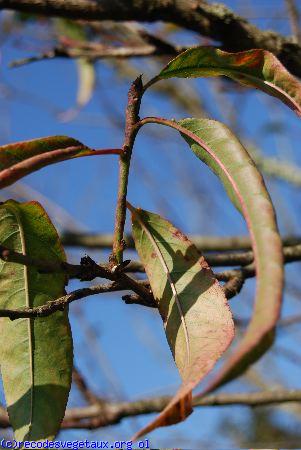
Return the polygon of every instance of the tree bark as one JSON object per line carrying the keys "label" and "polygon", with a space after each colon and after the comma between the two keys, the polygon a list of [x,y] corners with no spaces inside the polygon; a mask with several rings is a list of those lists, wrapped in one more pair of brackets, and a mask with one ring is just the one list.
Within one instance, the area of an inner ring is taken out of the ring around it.
{"label": "tree bark", "polygon": [[240,51],[255,48],[261,48],[273,52],[288,69],[292,73],[301,78],[301,46],[293,42],[293,40],[273,31],[263,31],[235,13],[222,4],[210,4],[203,0],[129,0],[125,1],[117,0],[104,0],[100,1],[84,0],[0,0],[0,9],[9,9],[47,16],[57,16],[75,19],[98,21],[104,20],[150,22],[159,21],[170,22],[187,29],[195,31],[203,36],[211,38],[220,43],[221,48],[228,51]]}

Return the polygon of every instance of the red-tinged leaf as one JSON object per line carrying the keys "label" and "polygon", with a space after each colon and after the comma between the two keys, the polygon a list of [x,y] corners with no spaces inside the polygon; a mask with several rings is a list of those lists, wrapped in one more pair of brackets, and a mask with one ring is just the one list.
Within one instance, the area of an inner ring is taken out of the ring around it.
{"label": "red-tinged leaf", "polygon": [[240,375],[248,366],[254,362],[272,345],[275,327],[280,314],[282,300],[283,278],[283,267],[282,244],[278,231],[273,206],[261,175],[247,152],[239,141],[226,126],[216,121],[205,119],[185,119],[174,125],[189,144],[195,155],[211,168],[216,175],[221,179],[231,199],[244,216],[250,232],[257,278],[257,284],[255,306],[253,316],[245,335],[236,350],[202,394],[209,392]]}
{"label": "red-tinged leaf", "polygon": [[199,253],[194,245],[177,229],[169,222],[158,215],[142,210],[138,210],[128,205],[132,213],[133,229],[133,236],[136,248],[147,273],[153,294],[158,304],[158,308],[163,321],[167,339],[182,379],[182,384],[178,391],[170,402],[158,417],[135,435],[134,439],[160,426],[173,424],[185,419],[192,412],[191,399],[192,389],[210,372],[216,362],[229,346],[233,338],[234,332],[234,326],[230,310],[222,288],[219,284],[205,260]]}
{"label": "red-tinged leaf", "polygon": [[231,78],[244,85],[257,88],[279,99],[286,104],[300,116],[301,114],[301,84],[294,76],[290,74],[277,58],[271,53],[265,50],[260,49],[256,49],[235,53],[228,53],[213,47],[197,47],[186,50],[169,63],[151,83],[157,80],[175,77],[185,78],[196,77],[207,77],[223,75]]}
{"label": "red-tinged leaf", "polygon": [[26,141],[5,145],[0,147],[0,188],[6,187],[21,178],[45,166],[66,160],[84,156],[91,156],[101,154],[104,152],[90,149],[78,141],[72,138],[64,136],[53,136]]}
{"label": "red-tinged leaf", "polygon": [[245,335],[236,350],[221,370],[200,395],[203,396],[243,373],[249,365],[258,360],[273,343],[275,327],[281,311],[283,283],[283,263],[282,244],[277,227],[274,209],[262,177],[248,153],[229,129],[224,125],[218,122],[206,119],[186,119],[178,122],[156,117],[148,117],[141,120],[141,125],[148,123],[155,123],[171,127],[179,131],[188,143],[198,158],[205,162],[222,181],[232,201],[243,215],[250,232],[257,278],[257,284],[255,304],[253,316]]}

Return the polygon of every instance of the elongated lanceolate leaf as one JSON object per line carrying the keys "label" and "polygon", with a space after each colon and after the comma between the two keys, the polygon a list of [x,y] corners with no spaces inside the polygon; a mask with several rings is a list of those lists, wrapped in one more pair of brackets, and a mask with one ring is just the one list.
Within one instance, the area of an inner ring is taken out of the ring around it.
{"label": "elongated lanceolate leaf", "polygon": [[64,136],[53,136],[5,145],[0,147],[0,188],[6,187],[21,178],[47,165],[74,158],[85,156],[99,155],[102,151],[91,150],[78,141],[72,138]]}
{"label": "elongated lanceolate leaf", "polygon": [[[48,317],[32,319],[25,318],[12,321],[7,318],[0,318],[0,357],[1,371],[10,421],[14,430],[15,438],[20,441],[27,440],[35,441],[49,439],[53,439],[58,431],[63,418],[71,383],[73,353],[71,332],[66,311],[59,311]],[[55,262],[64,261],[65,256],[57,234],[46,213],[37,202],[20,203],[10,200],[0,206],[0,243],[12,250],[38,258]],[[0,260],[0,298],[1,308],[14,309],[25,307],[36,307],[64,295],[65,275],[61,273],[54,274],[41,274],[34,268]]]}
{"label": "elongated lanceolate leaf", "polygon": [[80,109],[86,105],[90,100],[93,94],[94,89],[95,85],[95,70],[94,63],[87,59],[83,58],[79,58],[77,61],[77,65],[79,82],[76,103],[77,108]]}
{"label": "elongated lanceolate leaf", "polygon": [[207,77],[223,75],[231,78],[242,84],[259,89],[269,94],[278,98],[286,104],[300,116],[301,114],[301,84],[294,76],[290,74],[277,58],[271,53],[265,50],[257,49],[234,53],[230,53],[211,47],[196,47],[187,50],[170,62],[160,73],[154,80],[175,77]]}
{"label": "elongated lanceolate leaf", "polygon": [[257,284],[254,314],[245,335],[236,350],[206,389],[207,393],[241,374],[248,366],[259,358],[272,344],[275,326],[280,314],[283,284],[283,267],[282,246],[277,227],[273,206],[261,175],[249,155],[240,142],[226,126],[216,121],[205,119],[186,119],[177,123],[182,129],[178,129],[197,157],[210,167],[223,183],[231,199],[242,213],[247,223],[250,232],[254,256],[257,278]]}
{"label": "elongated lanceolate leaf", "polygon": [[167,339],[182,379],[182,385],[174,397],[160,415],[149,425],[137,433],[134,439],[160,426],[176,423],[185,419],[191,412],[191,391],[211,370],[232,341],[234,333],[234,327],[231,313],[222,289],[205,260],[198,252],[195,246],[177,229],[169,222],[158,215],[142,210],[136,209],[129,205],[132,214],[133,228],[133,236],[136,248],[147,273],[153,294],[158,304],[159,311],[163,321]]}
{"label": "elongated lanceolate leaf", "polygon": [[68,109],[60,114],[59,113],[59,117],[62,122],[68,122],[74,119],[79,113],[82,109],[91,99],[94,91],[96,79],[95,68],[94,63],[89,60],[85,58],[79,58],[75,60],[77,68],[78,78],[78,88],[77,93],[76,102],[75,106]]}
{"label": "elongated lanceolate leaf", "polygon": [[[69,121],[75,118],[80,111],[91,99],[95,88],[96,77],[95,64],[88,58],[76,58],[75,63],[77,68],[78,80],[76,103],[75,106],[60,114],[60,118],[64,121]],[[53,20],[54,26],[60,45],[75,49],[79,43],[79,51],[82,44],[89,41],[87,30],[85,26],[70,20],[59,18]]]}

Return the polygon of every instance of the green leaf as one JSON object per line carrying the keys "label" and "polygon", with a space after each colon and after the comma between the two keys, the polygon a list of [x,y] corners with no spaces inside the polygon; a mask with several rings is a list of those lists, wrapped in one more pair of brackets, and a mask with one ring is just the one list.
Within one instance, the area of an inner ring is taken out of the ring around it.
{"label": "green leaf", "polygon": [[97,155],[102,153],[102,151],[91,150],[78,141],[72,138],[64,136],[47,137],[5,145],[0,147],[0,188],[6,187],[21,178],[43,167],[62,161],[79,157]]}
{"label": "green leaf", "polygon": [[158,427],[184,420],[191,412],[191,391],[211,370],[215,364],[231,343],[234,333],[234,326],[230,310],[222,288],[219,284],[205,260],[199,253],[194,245],[177,229],[171,223],[157,215],[128,205],[132,213],[133,229],[133,236],[136,248],[148,276],[153,294],[158,304],[158,308],[163,321],[167,339],[182,379],[182,384],[178,391],[164,410],[153,422],[137,433],[134,439]]}
{"label": "green leaf", "polygon": [[207,393],[240,375],[247,367],[258,359],[271,345],[273,341],[275,325],[279,317],[282,299],[283,279],[283,267],[282,244],[278,231],[273,206],[262,177],[249,155],[240,142],[226,126],[216,121],[205,119],[186,119],[178,122],[178,129],[197,157],[210,167],[223,183],[231,199],[242,213],[250,231],[257,277],[257,284],[255,306],[253,316],[246,333],[236,350],[207,388],[205,392]]}
{"label": "green leaf", "polygon": [[174,77],[182,78],[201,77],[207,77],[223,75],[231,78],[246,86],[257,88],[279,99],[286,104],[300,116],[301,114],[301,84],[294,76],[290,74],[277,58],[271,53],[265,50],[257,49],[234,53],[230,53],[211,47],[195,47],[187,50],[179,55],[168,64],[153,81]]}
{"label": "green leaf", "polygon": [[[54,438],[59,429],[65,410],[71,383],[73,353],[71,332],[66,309],[44,318],[11,320],[7,318],[0,318],[0,363],[5,395],[10,419],[17,441],[29,440],[34,441]],[[37,202],[20,203],[10,200],[0,206],[0,242],[10,249],[30,256],[55,262],[65,261],[65,255],[55,229],[43,208]],[[61,273],[51,274],[39,274],[36,268],[0,261],[0,290],[1,308],[12,309],[26,307],[36,307],[64,295],[65,275]]]}

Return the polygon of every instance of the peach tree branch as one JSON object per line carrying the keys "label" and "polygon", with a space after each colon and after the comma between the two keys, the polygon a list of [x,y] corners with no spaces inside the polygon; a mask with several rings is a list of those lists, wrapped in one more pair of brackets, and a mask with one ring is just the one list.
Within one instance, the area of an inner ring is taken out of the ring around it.
{"label": "peach tree branch", "polygon": [[203,36],[219,41],[223,49],[229,51],[240,51],[255,48],[261,48],[273,52],[293,75],[301,76],[301,46],[292,39],[270,30],[265,31],[260,29],[243,18],[221,3],[212,3],[205,0],[151,0],[131,0],[123,2],[116,0],[105,0],[98,2],[87,0],[0,0],[0,9],[9,9],[47,16],[53,16],[92,21],[101,21],[105,20],[122,21],[154,22],[159,21],[175,24],[179,26],[196,32]]}
{"label": "peach tree branch", "polygon": [[[62,424],[62,428],[95,429],[116,424],[126,418],[159,412],[163,409],[170,400],[170,396],[162,396],[138,400],[131,402],[106,402],[101,399],[96,403],[86,406],[67,409]],[[256,392],[236,393],[224,393],[207,395],[200,399],[194,401],[193,406],[198,407],[204,406],[217,407],[240,405],[250,407],[256,407],[274,405],[279,405],[284,403],[301,402],[301,390],[295,389],[288,390],[284,389],[275,389]],[[2,407],[0,410],[0,428],[7,428],[10,426],[8,416],[6,410]]]}
{"label": "peach tree branch", "polygon": [[124,229],[126,217],[126,201],[128,181],[130,166],[132,151],[137,131],[136,125],[139,121],[139,114],[140,104],[143,92],[142,79],[140,75],[132,84],[128,93],[128,102],[126,110],[125,136],[123,148],[123,152],[119,157],[119,180],[118,193],[115,217],[115,224],[113,242],[113,249],[111,257],[112,265],[122,263],[123,253],[125,245],[123,239]]}

